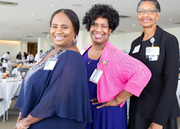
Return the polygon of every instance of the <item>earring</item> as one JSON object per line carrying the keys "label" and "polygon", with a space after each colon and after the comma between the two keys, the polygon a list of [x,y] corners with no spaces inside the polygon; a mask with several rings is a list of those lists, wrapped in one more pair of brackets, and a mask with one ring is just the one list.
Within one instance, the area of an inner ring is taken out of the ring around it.
{"label": "earring", "polygon": [[47,36],[47,39],[49,39],[50,35],[49,33]]}
{"label": "earring", "polygon": [[73,41],[76,46],[77,41],[74,37],[73,40]]}
{"label": "earring", "polygon": [[156,20],[156,26],[158,24],[158,20]]}
{"label": "earring", "polygon": [[47,35],[47,40],[50,42],[52,42],[52,39],[50,38],[50,34]]}
{"label": "earring", "polygon": [[75,38],[73,38],[73,41],[75,45],[77,44],[78,36],[75,36]]}

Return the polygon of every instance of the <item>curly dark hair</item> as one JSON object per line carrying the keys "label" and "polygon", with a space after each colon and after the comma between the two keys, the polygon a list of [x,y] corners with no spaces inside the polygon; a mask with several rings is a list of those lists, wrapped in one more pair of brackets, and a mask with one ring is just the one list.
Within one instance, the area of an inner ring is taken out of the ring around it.
{"label": "curly dark hair", "polygon": [[85,25],[85,27],[89,32],[92,23],[99,17],[106,18],[108,20],[109,26],[109,27],[112,31],[113,32],[119,24],[119,21],[120,17],[118,13],[111,5],[101,4],[96,4],[93,6],[92,7],[88,12],[87,11],[83,19],[83,23],[81,24]]}

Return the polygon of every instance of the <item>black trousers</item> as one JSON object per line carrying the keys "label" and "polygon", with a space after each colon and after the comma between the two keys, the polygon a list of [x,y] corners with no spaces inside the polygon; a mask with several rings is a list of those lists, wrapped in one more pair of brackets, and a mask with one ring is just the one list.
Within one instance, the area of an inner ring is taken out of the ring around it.
{"label": "black trousers", "polygon": [[[144,118],[138,113],[137,112],[135,116],[130,116],[128,125],[128,129],[148,129],[148,128],[152,122],[152,121],[153,120]],[[167,124],[164,126],[163,125],[163,129],[178,129],[177,118],[172,119],[168,120]]]}

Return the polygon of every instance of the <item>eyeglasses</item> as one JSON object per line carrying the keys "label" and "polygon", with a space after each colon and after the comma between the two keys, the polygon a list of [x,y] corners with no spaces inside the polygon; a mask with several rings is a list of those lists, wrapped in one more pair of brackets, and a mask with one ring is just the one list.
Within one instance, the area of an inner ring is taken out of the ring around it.
{"label": "eyeglasses", "polygon": [[139,10],[136,12],[140,15],[144,15],[147,11],[147,14],[151,15],[155,13],[156,12],[158,12],[158,10],[152,9],[148,10]]}

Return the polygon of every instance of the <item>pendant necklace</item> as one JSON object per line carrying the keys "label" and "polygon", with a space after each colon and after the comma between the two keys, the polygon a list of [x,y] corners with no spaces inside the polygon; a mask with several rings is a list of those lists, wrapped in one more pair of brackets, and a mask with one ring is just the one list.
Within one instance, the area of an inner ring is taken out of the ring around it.
{"label": "pendant necklace", "polygon": [[[90,59],[88,56],[88,64],[90,64],[92,60],[96,60],[94,59]],[[98,52],[95,53],[98,54]],[[100,58],[99,56],[98,60]],[[93,55],[95,55],[94,53]]]}
{"label": "pendant necklace", "polygon": [[92,60],[92,59],[89,58],[88,64],[90,64]]}
{"label": "pendant necklace", "polygon": [[[102,48],[96,50],[92,55],[92,57],[96,57],[97,54],[98,59],[97,60],[99,60],[101,56],[102,52],[104,48],[104,46],[102,50]],[[95,59],[90,59],[88,55],[88,64],[90,64],[92,60],[96,60]],[[89,49],[90,50],[92,47]],[[88,52],[89,52],[89,51],[88,50]]]}

